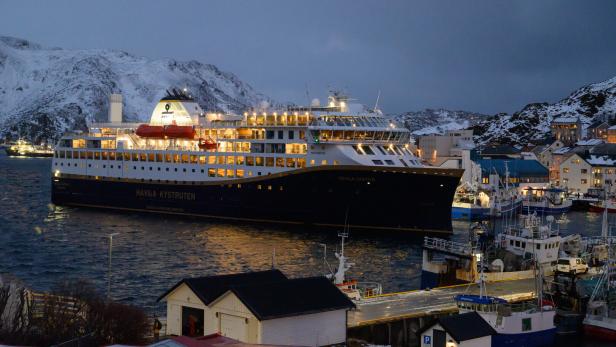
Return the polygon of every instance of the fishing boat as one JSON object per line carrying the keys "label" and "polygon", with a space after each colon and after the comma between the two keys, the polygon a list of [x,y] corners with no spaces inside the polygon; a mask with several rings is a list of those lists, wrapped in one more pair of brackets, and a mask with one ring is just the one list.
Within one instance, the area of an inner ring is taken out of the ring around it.
{"label": "fishing boat", "polygon": [[614,199],[611,199],[607,200],[603,200],[595,202],[590,202],[588,210],[592,212],[602,213],[605,209],[607,207],[608,212],[611,213],[616,213],[616,200]]}
{"label": "fishing boat", "polygon": [[[488,296],[483,271],[479,279],[480,295],[467,294],[457,295],[454,299],[460,313],[475,311],[489,324],[493,327],[497,334],[492,336],[491,346],[496,347],[506,346],[527,347],[553,346],[556,330],[554,323],[555,311],[553,306],[549,305],[543,300],[541,286],[537,286],[537,302],[514,305],[499,297]],[[541,271],[538,271],[537,281],[541,284],[542,280]]]}
{"label": "fishing boat", "polygon": [[604,264],[602,273],[592,293],[587,306],[587,313],[583,322],[583,326],[585,335],[594,337],[594,338],[616,342],[616,262],[612,253],[612,249],[614,245],[610,236],[609,229],[607,222],[607,216],[608,212],[604,208],[602,224],[602,235],[608,244],[608,259]]}
{"label": "fishing boat", "polygon": [[484,191],[479,191],[475,185],[467,182],[461,184],[456,191],[452,205],[452,219],[459,220],[478,220],[487,218],[490,211],[488,195]]}
{"label": "fishing boat", "polygon": [[352,300],[360,300],[376,296],[382,294],[382,287],[380,283],[372,282],[360,282],[354,279],[346,279],[346,272],[355,264],[348,261],[350,259],[344,255],[345,243],[345,239],[348,238],[348,231],[345,231],[338,234],[341,239],[341,244],[340,251],[334,253],[339,262],[335,273],[333,272],[331,267],[327,261],[327,249],[324,243],[324,263],[331,272],[325,276],[332,280],[337,287]]}
{"label": "fishing boat", "polygon": [[505,176],[504,181],[501,179],[495,169],[493,176],[495,177],[490,177],[489,182],[497,182],[491,190],[490,199],[490,210],[489,215],[492,216],[513,215],[517,213],[522,205],[523,198],[516,188],[516,187],[509,185],[510,181],[509,171],[507,163],[505,161]]}
{"label": "fishing boat", "polygon": [[[515,279],[532,278],[536,276],[534,267],[537,262],[545,275],[551,275],[562,247],[562,238],[559,233],[559,224],[554,222],[554,216],[547,216],[544,221],[535,213],[528,215],[519,215],[517,221],[504,218],[504,230],[491,237],[484,224],[478,223],[472,228],[468,242],[463,242],[425,236],[423,248],[421,285],[421,289],[465,283],[475,283],[481,271],[485,271],[483,275],[487,282]],[[485,251],[485,265],[480,265],[481,249]]]}
{"label": "fishing boat", "polygon": [[525,190],[526,199],[523,200],[522,207],[522,211],[529,213],[536,212],[540,214],[560,214],[568,212],[571,208],[573,202],[565,197],[565,190],[557,188],[543,188],[527,187]]}

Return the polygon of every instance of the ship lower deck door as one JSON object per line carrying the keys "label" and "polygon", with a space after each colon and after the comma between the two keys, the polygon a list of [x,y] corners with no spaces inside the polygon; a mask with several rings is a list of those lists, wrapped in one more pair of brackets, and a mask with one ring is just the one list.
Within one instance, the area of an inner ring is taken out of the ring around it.
{"label": "ship lower deck door", "polygon": [[445,347],[446,345],[446,335],[445,331],[436,329],[434,329],[433,332],[433,343],[434,341],[433,347]]}
{"label": "ship lower deck door", "polygon": [[246,343],[247,327],[247,323],[245,318],[221,313],[220,316],[220,327],[221,335],[241,341]]}

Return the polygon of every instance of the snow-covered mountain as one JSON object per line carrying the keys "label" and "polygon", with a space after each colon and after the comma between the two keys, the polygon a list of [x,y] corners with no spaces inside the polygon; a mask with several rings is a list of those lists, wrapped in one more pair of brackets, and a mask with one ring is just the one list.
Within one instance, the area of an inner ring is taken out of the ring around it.
{"label": "snow-covered mountain", "polygon": [[124,100],[124,120],[129,121],[147,121],[155,104],[171,87],[188,88],[204,110],[221,111],[240,111],[264,102],[272,103],[267,97],[259,93],[231,73],[220,71],[216,66],[194,61],[178,61],[170,59],[155,60],[134,56],[124,52],[109,50],[67,50],[56,48],[46,48],[22,39],[0,36],[0,138],[26,137],[35,141],[54,140],[66,130],[83,129],[87,121],[101,121],[106,119],[109,93],[122,93]]}
{"label": "snow-covered mountain", "polygon": [[520,111],[510,114],[498,114],[476,124],[473,128],[476,142],[482,144],[490,142],[496,142],[525,145],[532,141],[544,138],[550,131],[549,125],[553,118],[560,116],[568,116],[579,117],[585,126],[600,118],[614,118],[616,114],[616,76],[608,80],[583,87],[575,91],[566,98],[554,104],[542,103],[529,104]]}
{"label": "snow-covered mountain", "polygon": [[441,134],[448,130],[456,130],[465,129],[473,126],[477,123],[489,117],[489,116],[477,113],[462,111],[453,111],[442,109],[424,109],[426,110],[409,112],[393,116],[395,120],[402,124],[416,135]]}

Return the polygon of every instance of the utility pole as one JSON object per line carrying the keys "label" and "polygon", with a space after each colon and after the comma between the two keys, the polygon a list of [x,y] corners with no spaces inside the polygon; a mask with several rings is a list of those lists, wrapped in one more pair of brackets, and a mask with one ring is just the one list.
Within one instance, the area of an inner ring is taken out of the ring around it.
{"label": "utility pole", "polygon": [[111,285],[112,271],[111,273],[112,265],[112,254],[113,240],[113,236],[115,236],[119,234],[120,233],[113,233],[108,235],[109,240],[108,261],[108,278],[107,297],[107,301],[109,302],[111,298]]}

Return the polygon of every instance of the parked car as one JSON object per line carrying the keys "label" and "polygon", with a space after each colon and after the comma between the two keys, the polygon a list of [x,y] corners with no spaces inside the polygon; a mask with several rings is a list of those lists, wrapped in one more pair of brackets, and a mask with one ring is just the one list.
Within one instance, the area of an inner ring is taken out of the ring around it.
{"label": "parked car", "polygon": [[562,258],[558,259],[557,264],[557,271],[559,272],[576,274],[581,273],[588,273],[589,267],[583,258],[568,257],[567,258]]}

